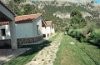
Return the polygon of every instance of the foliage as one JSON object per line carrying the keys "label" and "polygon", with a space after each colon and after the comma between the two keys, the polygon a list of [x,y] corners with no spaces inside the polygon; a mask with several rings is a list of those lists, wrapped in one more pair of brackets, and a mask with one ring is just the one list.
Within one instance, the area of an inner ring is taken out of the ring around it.
{"label": "foliage", "polygon": [[72,36],[73,37],[82,42],[83,41],[85,41],[85,37],[82,33],[81,30],[75,29],[71,29],[68,31],[68,35]]}
{"label": "foliage", "polygon": [[74,16],[81,17],[82,17],[82,15],[79,10],[76,9],[72,10],[72,11],[70,15],[72,17],[76,17]]}
{"label": "foliage", "polygon": [[20,2],[24,0],[12,0],[16,3],[22,3]]}
{"label": "foliage", "polygon": [[96,29],[98,30],[93,31],[90,37],[90,38],[89,42],[94,43],[92,44],[99,45],[100,47],[100,30]]}
{"label": "foliage", "polygon": [[33,10],[32,6],[29,4],[27,4],[23,6],[24,11],[23,11],[25,15],[27,14],[31,14]]}
{"label": "foliage", "polygon": [[100,29],[94,29],[93,25],[87,25],[86,27],[79,29],[69,29],[68,31],[68,35],[69,35],[77,39],[78,41],[83,42],[88,42],[98,46],[100,46],[100,42],[99,44],[100,40]]}
{"label": "foliage", "polygon": [[83,18],[81,13],[79,13],[81,12],[75,9],[71,12],[70,17],[71,15],[71,22],[70,23],[73,28],[84,28],[82,27],[86,26],[86,22],[84,18]]}

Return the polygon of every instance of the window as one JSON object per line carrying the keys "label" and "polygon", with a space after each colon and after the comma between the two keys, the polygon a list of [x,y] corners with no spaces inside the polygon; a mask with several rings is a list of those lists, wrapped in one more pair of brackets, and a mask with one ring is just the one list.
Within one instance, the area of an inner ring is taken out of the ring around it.
{"label": "window", "polygon": [[38,29],[39,31],[39,25],[37,25],[37,34],[39,34]]}
{"label": "window", "polygon": [[43,34],[44,39],[46,36],[46,34]]}
{"label": "window", "polygon": [[2,36],[6,36],[6,32],[5,29],[1,29],[1,34]]}

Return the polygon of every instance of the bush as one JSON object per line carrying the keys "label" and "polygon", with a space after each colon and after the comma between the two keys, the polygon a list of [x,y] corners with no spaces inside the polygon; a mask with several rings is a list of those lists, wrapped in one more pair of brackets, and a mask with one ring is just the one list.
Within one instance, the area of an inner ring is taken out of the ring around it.
{"label": "bush", "polygon": [[81,12],[75,9],[75,10],[72,11],[70,15],[71,16],[71,20],[70,23],[73,28],[78,29],[76,28],[81,28],[85,27],[87,23],[86,22],[84,18],[82,16]]}
{"label": "bush", "polygon": [[83,40],[84,42],[85,38],[82,34],[81,31],[80,31],[76,29],[71,29],[68,31],[68,35],[69,35],[73,37],[82,42]]}
{"label": "bush", "polygon": [[74,29],[70,29],[67,31],[68,35],[72,35],[71,34],[73,30]]}
{"label": "bush", "polygon": [[100,46],[100,32],[95,31],[93,32],[92,33],[90,37],[89,42],[93,44],[98,45]]}

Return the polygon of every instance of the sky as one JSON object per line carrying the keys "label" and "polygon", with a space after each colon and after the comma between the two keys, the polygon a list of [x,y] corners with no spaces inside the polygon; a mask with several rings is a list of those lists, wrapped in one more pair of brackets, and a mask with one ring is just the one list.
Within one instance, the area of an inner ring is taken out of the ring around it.
{"label": "sky", "polygon": [[100,4],[100,0],[96,0],[96,3],[99,4]]}

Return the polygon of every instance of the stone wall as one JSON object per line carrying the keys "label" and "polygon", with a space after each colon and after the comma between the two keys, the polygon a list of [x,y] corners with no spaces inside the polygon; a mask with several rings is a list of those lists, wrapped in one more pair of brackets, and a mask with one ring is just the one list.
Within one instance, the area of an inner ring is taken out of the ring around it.
{"label": "stone wall", "polygon": [[[43,39],[43,36],[37,36],[37,37],[25,38],[18,38],[17,41],[18,45],[20,45],[30,43],[34,43]],[[0,40],[0,46],[10,46],[11,44],[11,39],[8,39],[4,40]]]}
{"label": "stone wall", "polygon": [[39,36],[37,37],[25,38],[21,38],[17,39],[18,43],[17,41],[18,45],[21,45],[27,43],[34,43],[43,39],[43,36]]}

